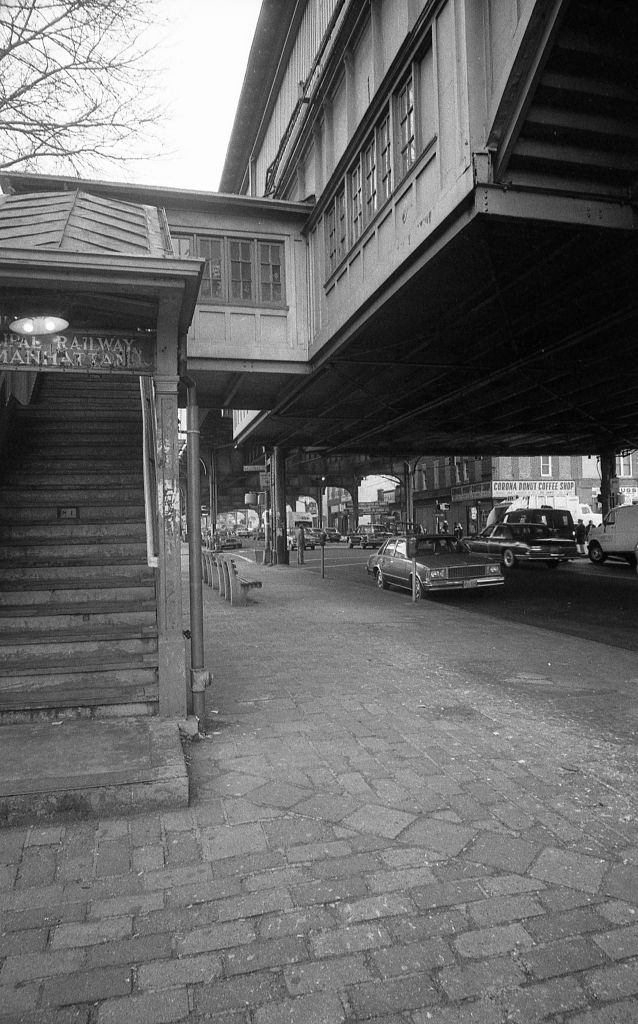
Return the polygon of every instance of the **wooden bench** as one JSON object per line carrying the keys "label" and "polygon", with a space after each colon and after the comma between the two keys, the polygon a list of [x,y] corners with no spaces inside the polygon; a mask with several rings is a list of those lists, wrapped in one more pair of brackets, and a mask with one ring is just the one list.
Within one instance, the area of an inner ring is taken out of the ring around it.
{"label": "wooden bench", "polygon": [[201,554],[202,556],[202,575],[203,581],[213,588],[214,586],[215,560],[215,554],[212,549],[207,546],[202,548]]}
{"label": "wooden bench", "polygon": [[233,558],[227,558],[223,561],[228,568],[229,578],[229,588],[231,605],[236,606],[245,606],[248,602],[248,594],[251,589],[261,589],[262,585],[262,581],[258,580],[250,580],[240,575],[235,562]]}

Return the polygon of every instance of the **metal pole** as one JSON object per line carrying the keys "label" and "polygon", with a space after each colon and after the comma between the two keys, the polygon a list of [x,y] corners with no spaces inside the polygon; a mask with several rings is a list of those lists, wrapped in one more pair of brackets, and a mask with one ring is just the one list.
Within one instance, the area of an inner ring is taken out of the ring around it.
{"label": "metal pole", "polygon": [[205,687],[210,684],[211,677],[204,667],[203,612],[201,550],[201,511],[199,414],[195,381],[187,377],[183,381],[187,386],[187,513],[189,556],[189,568],[192,711],[198,720],[200,733],[204,731],[205,721]]}
{"label": "metal pole", "polygon": [[321,556],[321,579],[325,578],[325,544],[322,543],[320,546]]}
{"label": "metal pole", "polygon": [[273,535],[273,546],[275,558],[275,564],[288,564],[288,557],[286,533],[285,470],[285,451],[279,446],[275,446],[272,451],[271,460],[273,471],[274,494],[273,499],[274,528]]}

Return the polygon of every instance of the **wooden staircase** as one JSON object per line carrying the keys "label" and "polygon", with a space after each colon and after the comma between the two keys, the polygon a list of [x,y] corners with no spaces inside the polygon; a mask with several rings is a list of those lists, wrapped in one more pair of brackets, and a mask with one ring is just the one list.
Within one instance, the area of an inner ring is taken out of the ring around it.
{"label": "wooden staircase", "polygon": [[83,717],[156,713],[158,697],[157,615],[154,570],[147,565],[142,456],[142,419],[138,378],[107,376],[95,377],[42,373],[32,404],[19,410],[11,442],[7,470],[0,482],[0,722],[64,716]]}

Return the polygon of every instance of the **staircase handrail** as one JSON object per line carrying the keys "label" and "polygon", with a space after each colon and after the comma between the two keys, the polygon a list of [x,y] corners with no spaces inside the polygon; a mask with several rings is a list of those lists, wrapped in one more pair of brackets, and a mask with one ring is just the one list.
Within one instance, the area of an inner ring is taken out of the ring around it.
{"label": "staircase handrail", "polygon": [[143,471],[147,556],[147,564],[154,568],[158,568],[159,546],[159,520],[157,504],[157,474],[156,469],[157,431],[154,383],[151,377],[140,376],[140,382],[143,428]]}

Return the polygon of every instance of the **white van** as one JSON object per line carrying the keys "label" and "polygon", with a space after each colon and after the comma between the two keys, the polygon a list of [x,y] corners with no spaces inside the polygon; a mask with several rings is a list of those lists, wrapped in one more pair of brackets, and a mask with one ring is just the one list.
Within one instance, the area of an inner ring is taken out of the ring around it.
{"label": "white van", "polygon": [[632,565],[636,565],[636,549],[638,545],[638,504],[618,506],[610,510],[601,526],[596,527],[590,531],[588,542],[588,551],[590,560],[595,564],[601,564],[609,557],[620,558],[626,560]]}

